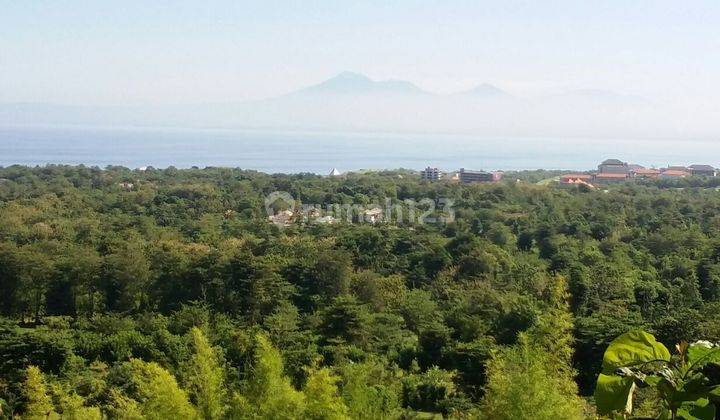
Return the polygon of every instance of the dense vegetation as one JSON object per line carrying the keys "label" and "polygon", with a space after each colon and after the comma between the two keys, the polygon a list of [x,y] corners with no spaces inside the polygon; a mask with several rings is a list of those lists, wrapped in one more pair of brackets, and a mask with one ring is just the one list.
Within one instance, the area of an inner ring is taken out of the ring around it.
{"label": "dense vegetation", "polygon": [[[592,393],[603,367],[603,354],[612,340],[629,330],[644,329],[667,346],[699,340],[720,341],[720,193],[701,180],[685,181],[684,188],[669,184],[619,185],[600,191],[532,185],[543,173],[512,173],[503,184],[469,186],[445,183],[424,183],[406,171],[358,174],[335,179],[308,175],[270,175],[233,169],[146,170],[52,166],[41,168],[0,168],[0,415],[30,418],[221,418],[374,419],[437,415],[501,419],[576,419],[598,415]],[[301,220],[283,229],[268,222],[263,197],[274,191],[288,191],[301,203],[363,204],[446,198],[455,200],[455,222],[444,224],[378,223],[305,224]],[[663,413],[662,399],[649,388],[637,387],[633,415],[653,417]]]}

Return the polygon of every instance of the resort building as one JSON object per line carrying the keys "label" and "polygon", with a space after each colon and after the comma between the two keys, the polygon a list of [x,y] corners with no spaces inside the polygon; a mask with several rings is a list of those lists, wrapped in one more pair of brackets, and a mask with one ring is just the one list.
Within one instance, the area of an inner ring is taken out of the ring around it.
{"label": "resort building", "polygon": [[671,169],[667,169],[663,171],[662,171],[660,175],[659,176],[660,179],[672,179],[683,178],[688,177],[692,175],[690,172],[679,170]]}
{"label": "resort building", "polygon": [[566,185],[570,185],[587,183],[592,182],[593,176],[589,174],[566,174],[560,176],[560,183]]}
{"label": "resort building", "polygon": [[670,170],[688,172],[690,172],[690,169],[688,167],[684,166],[680,166],[676,165],[677,166],[669,166],[665,168],[662,168],[661,171]]}
{"label": "resort building", "polygon": [[703,176],[712,177],[716,176],[716,172],[715,168],[709,165],[699,164],[692,164],[688,168],[693,176]]}
{"label": "resort building", "polygon": [[460,182],[468,184],[475,183],[481,183],[498,182],[501,178],[502,174],[498,172],[492,172],[469,170],[464,169],[466,168],[461,168],[458,175]]}
{"label": "resort building", "polygon": [[595,175],[594,180],[595,183],[603,183],[605,184],[610,183],[623,182],[629,179],[629,173],[599,173]]}
{"label": "resort building", "polygon": [[628,164],[617,159],[607,159],[601,163],[598,167],[598,172],[601,174],[625,174],[627,175],[630,171]]}
{"label": "resort building", "polygon": [[631,172],[631,174],[634,178],[641,179],[654,179],[658,178],[661,172],[656,169],[647,169],[643,168],[641,169],[636,169]]}
{"label": "resort building", "polygon": [[560,177],[560,185],[575,185],[584,183],[601,184],[616,183],[633,180],[670,179],[684,178],[694,176],[712,177],[717,176],[717,172],[715,168],[710,165],[698,164],[694,164],[687,167],[683,166],[668,166],[667,168],[655,169],[649,169],[637,164],[629,164],[616,159],[607,159],[598,166],[598,173],[593,175],[581,174],[565,174]]}

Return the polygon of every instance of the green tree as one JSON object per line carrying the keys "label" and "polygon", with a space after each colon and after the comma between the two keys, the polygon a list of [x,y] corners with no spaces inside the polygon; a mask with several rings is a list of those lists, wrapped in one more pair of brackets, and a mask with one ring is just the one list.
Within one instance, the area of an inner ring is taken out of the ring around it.
{"label": "green tree", "polygon": [[193,419],[197,417],[197,413],[190,403],[186,392],[179,387],[176,380],[171,374],[156,363],[149,363],[134,358],[125,364],[130,369],[132,390],[131,395],[139,404],[140,411],[147,420],[182,419]]}
{"label": "green tree", "polygon": [[584,419],[581,400],[576,396],[565,391],[573,386],[569,384],[573,378],[556,376],[554,371],[547,366],[554,363],[546,349],[532,344],[527,334],[521,333],[517,343],[511,347],[503,349],[493,355],[486,368],[487,376],[486,392],[481,404],[483,417],[501,420],[535,419],[539,420],[572,419]]}
{"label": "green tree", "polygon": [[256,265],[250,278],[243,282],[243,290],[244,294],[243,301],[245,307],[245,311],[251,322],[261,322],[264,317],[270,314],[279,306],[295,294],[295,287],[282,278],[273,268],[271,264],[265,263]]}
{"label": "green tree", "polygon": [[404,405],[413,409],[421,411],[436,412],[442,412],[447,413],[449,410],[449,402],[458,396],[458,391],[455,381],[455,373],[434,367],[421,374],[413,374],[403,378],[403,388],[402,392]]}
{"label": "green tree", "polygon": [[64,255],[59,259],[57,276],[53,279],[46,297],[47,311],[49,315],[70,315],[76,318],[80,305],[90,315],[94,314],[95,296],[98,285],[99,276],[102,259],[94,249],[79,247],[72,247],[64,251]]}
{"label": "green tree", "polygon": [[284,375],[283,360],[278,350],[274,348],[264,335],[260,334],[256,336],[256,346],[252,373],[244,388],[243,393],[234,395],[229,414],[230,419],[269,419],[273,420],[290,419],[303,419],[306,405],[305,396],[300,392],[293,388],[288,377]]}
{"label": "green tree", "polygon": [[55,268],[54,263],[50,256],[45,254],[35,247],[25,247],[21,253],[22,277],[26,295],[32,311],[35,323],[40,323],[45,301],[45,297],[49,284],[55,273]]}
{"label": "green tree", "polygon": [[117,389],[110,389],[108,397],[109,402],[105,407],[105,409],[110,418],[113,418],[121,420],[144,420],[144,419],[140,406],[137,401],[122,394]]}
{"label": "green tree", "polygon": [[53,393],[55,394],[55,398],[58,402],[58,408],[61,413],[61,418],[64,420],[101,420],[102,418],[101,412],[99,407],[89,407],[85,405],[85,399],[73,391],[67,391],[63,389],[55,389]]}
{"label": "green tree", "polygon": [[331,373],[329,369],[325,368],[311,369],[306,383],[303,389],[307,403],[305,414],[305,418],[316,420],[342,420],[349,419],[348,412],[348,408],[344,403],[343,399],[338,395],[337,383],[340,379]]}
{"label": "green tree", "polygon": [[319,254],[315,263],[312,269],[312,276],[309,280],[310,284],[307,285],[309,293],[321,296],[324,300],[328,300],[348,294],[350,284],[350,276],[352,268],[350,257],[346,252],[338,250],[328,250]]}
{"label": "green tree", "polygon": [[342,296],[334,299],[331,304],[326,307],[322,314],[322,321],[320,325],[319,330],[324,336],[328,344],[351,344],[360,346],[364,344],[368,337],[368,327],[369,315],[366,306],[359,303],[355,297],[351,296]]}
{"label": "green tree", "polygon": [[297,308],[290,303],[286,302],[278,307],[272,314],[265,318],[263,325],[268,336],[282,354],[286,372],[291,378],[296,387],[305,382],[307,373],[307,368],[313,365],[320,356],[318,352],[317,337],[312,329],[300,329],[301,318]]}
{"label": "green tree", "polygon": [[23,393],[26,400],[25,408],[23,418],[34,420],[46,419],[58,415],[54,412],[54,408],[46,387],[44,377],[40,369],[35,366],[29,366],[26,370],[26,376],[24,384]]}
{"label": "green tree", "polygon": [[351,418],[359,420],[368,420],[396,418],[399,413],[401,402],[401,385],[395,372],[386,368],[384,364],[378,361],[367,361],[362,363],[347,363],[342,368],[342,394]]}
{"label": "green tree", "polygon": [[198,327],[192,327],[191,334],[195,352],[189,363],[187,384],[191,398],[199,410],[200,417],[207,420],[221,418],[226,409],[225,404],[226,393],[224,383],[224,375],[215,351],[210,345],[206,337]]}
{"label": "green tree", "polygon": [[19,250],[14,244],[8,243],[0,243],[0,290],[4,291],[0,295],[0,314],[7,316],[16,316],[24,309],[22,293],[24,285],[21,266],[22,266]]}
{"label": "green tree", "polygon": [[517,345],[497,351],[487,364],[487,376],[486,393],[482,401],[483,412],[488,418],[501,419],[583,419],[583,405],[577,394],[577,386],[574,381],[574,372],[571,366],[573,338],[572,333],[572,318],[569,312],[567,288],[565,278],[557,277],[548,297],[549,304],[544,315],[540,317],[527,333],[520,333]]}
{"label": "green tree", "polygon": [[101,273],[103,291],[107,308],[113,311],[130,311],[138,309],[147,293],[150,279],[150,266],[142,250],[135,246],[107,255],[104,260]]}

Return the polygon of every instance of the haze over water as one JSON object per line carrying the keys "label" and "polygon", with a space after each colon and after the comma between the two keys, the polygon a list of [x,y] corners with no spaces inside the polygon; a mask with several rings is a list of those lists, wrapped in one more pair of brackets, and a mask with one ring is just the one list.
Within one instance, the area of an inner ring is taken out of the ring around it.
{"label": "haze over water", "polygon": [[227,130],[130,129],[0,127],[0,165],[82,164],[92,166],[122,165],[131,168],[150,166],[161,168],[173,166],[178,168],[216,166],[250,169],[271,173],[287,173],[310,172],[326,175],[334,166],[342,171],[366,169],[394,169],[399,168],[420,169],[430,165],[446,170],[454,170],[459,168],[495,170],[550,169],[593,170],[601,160],[612,157],[647,166],[685,165],[702,163],[720,167],[720,143],[712,141],[632,140],[525,138],[484,138],[469,136],[426,134],[325,133]]}

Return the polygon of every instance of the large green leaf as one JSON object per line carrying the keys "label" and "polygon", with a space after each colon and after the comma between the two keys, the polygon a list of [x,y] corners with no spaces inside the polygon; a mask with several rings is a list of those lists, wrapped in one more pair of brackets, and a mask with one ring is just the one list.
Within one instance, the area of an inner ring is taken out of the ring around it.
{"label": "large green leaf", "polygon": [[614,411],[625,411],[630,412],[632,408],[632,391],[634,383],[633,379],[629,377],[624,378],[619,376],[600,374],[598,378],[594,394],[596,406],[599,414],[606,415]]}
{"label": "large green leaf", "polygon": [[635,366],[644,362],[655,360],[670,361],[670,354],[667,348],[661,343],[657,342],[652,335],[640,330],[634,330],[621,335],[611,342],[603,357],[602,372],[607,375],[611,375],[615,372],[617,368],[627,366]]}
{"label": "large green leaf", "polygon": [[699,342],[689,345],[687,352],[687,364],[697,368],[709,363],[720,363],[720,348],[716,347],[709,347]]}
{"label": "large green leaf", "polygon": [[703,398],[696,401],[683,403],[677,412],[678,418],[686,420],[715,420],[716,407],[706,399]]}

